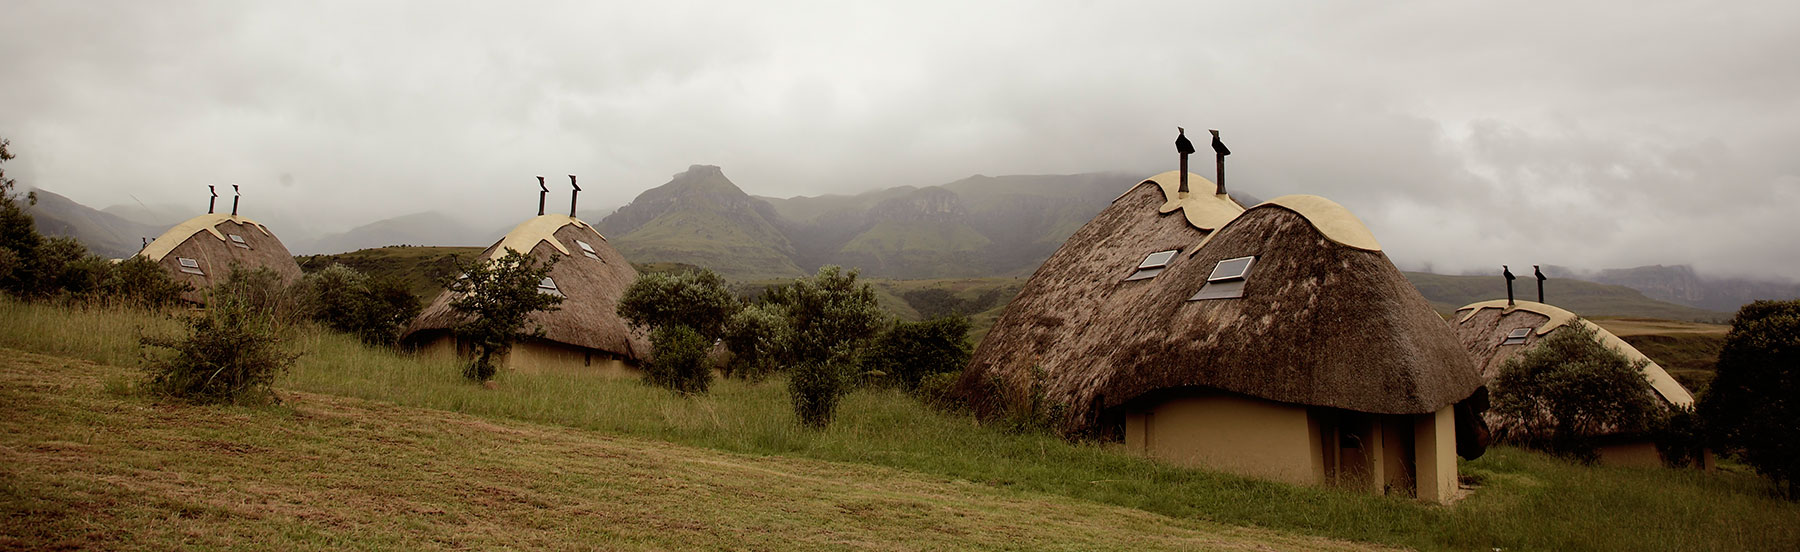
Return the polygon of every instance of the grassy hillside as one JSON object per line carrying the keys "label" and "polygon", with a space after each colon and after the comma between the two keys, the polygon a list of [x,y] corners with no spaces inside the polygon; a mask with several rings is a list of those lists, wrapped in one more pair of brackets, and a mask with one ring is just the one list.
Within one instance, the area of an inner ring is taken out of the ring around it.
{"label": "grassy hillside", "polygon": [[803,272],[793,262],[791,249],[779,232],[767,223],[746,224],[732,221],[702,210],[677,210],[660,216],[624,235],[613,239],[612,243],[627,258],[691,264],[708,268],[733,277],[746,278],[799,275]]}
{"label": "grassy hillside", "polygon": [[[1688,321],[1717,322],[1730,319],[1730,314],[1699,309],[1651,299],[1635,290],[1621,286],[1566,279],[1546,281],[1546,302],[1587,317],[1610,316],[1636,317]],[[1438,311],[1447,314],[1464,305],[1480,301],[1505,298],[1505,280],[1499,276],[1455,276],[1413,272],[1405,272],[1405,276]],[[1514,283],[1517,298],[1536,300],[1535,283],[1527,275]]]}
{"label": "grassy hillside", "polygon": [[443,291],[441,280],[456,274],[455,269],[458,260],[466,260],[480,253],[486,247],[450,247],[390,246],[330,255],[313,255],[296,257],[303,271],[312,272],[326,268],[334,264],[343,264],[370,276],[397,279],[423,303],[430,301]]}
{"label": "grassy hillside", "polygon": [[453,366],[367,348],[345,336],[303,329],[289,341],[307,354],[279,384],[289,402],[274,409],[192,409],[123,395],[131,380],[119,365],[136,361],[135,333],[167,331],[168,317],[103,310],[76,310],[0,301],[0,348],[0,394],[0,423],[6,423],[0,494],[8,534],[33,539],[94,539],[95,546],[426,547],[473,547],[501,541],[527,547],[871,547],[903,547],[1230,548],[1239,528],[1207,533],[1215,524],[1261,527],[1249,539],[1267,549],[1340,545],[1279,535],[1271,531],[1426,549],[1725,549],[1790,550],[1800,545],[1800,505],[1768,497],[1764,481],[1739,471],[1590,468],[1504,447],[1460,468],[1479,488],[1452,508],[1322,488],[1296,487],[1165,465],[1126,454],[1112,445],[1080,443],[977,424],[965,415],[934,412],[896,392],[863,390],[846,397],[838,420],[822,432],[798,428],[785,401],[785,381],[721,381],[708,396],[684,399],[628,379],[505,374],[494,391],[462,383]]}
{"label": "grassy hillside", "polygon": [[1698,392],[1705,388],[1713,378],[1718,357],[1729,329],[1728,325],[1635,318],[1613,318],[1599,317],[1591,320],[1618,336],[1655,361],[1691,391]]}
{"label": "grassy hillside", "polygon": [[92,548],[125,549],[222,548],[275,550],[369,548],[418,549],[572,548],[645,549],[737,548],[786,549],[886,548],[903,541],[907,548],[968,548],[1030,550],[1255,549],[1363,550],[1375,547],[1167,516],[867,465],[732,453],[588,431],[327,395],[288,392],[283,407],[204,409],[130,394],[126,369],[7,349],[0,359],[0,424],[5,462],[0,469],[0,548]]}

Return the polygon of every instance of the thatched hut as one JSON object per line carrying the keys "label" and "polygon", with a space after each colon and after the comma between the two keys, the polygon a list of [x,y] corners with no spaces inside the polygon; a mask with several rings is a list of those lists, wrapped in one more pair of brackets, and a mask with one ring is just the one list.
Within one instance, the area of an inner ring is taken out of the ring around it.
{"label": "thatched hut", "polygon": [[[1507,360],[1533,348],[1538,342],[1573,324],[1580,324],[1594,331],[1596,340],[1634,363],[1644,362],[1643,371],[1660,403],[1671,407],[1691,408],[1694,402],[1692,394],[1655,362],[1631,345],[1602,327],[1559,307],[1533,301],[1517,301],[1510,305],[1502,299],[1474,303],[1458,309],[1453,320],[1459,340],[1475,359],[1485,382],[1494,380]],[[1615,434],[1603,436],[1598,452],[1602,463],[1614,465],[1661,466],[1663,462],[1651,439],[1644,435]],[[1498,433],[1510,429],[1505,420],[1490,415],[1487,421]]]}
{"label": "thatched hut", "polygon": [[[1303,484],[1331,484],[1411,494],[1430,501],[1448,501],[1455,486],[1457,437],[1464,437],[1464,455],[1478,456],[1481,446],[1470,431],[1458,436],[1457,421],[1473,425],[1476,415],[1457,416],[1456,404],[1477,395],[1482,381],[1448,326],[1390,262],[1366,228],[1340,205],[1316,196],[1285,196],[1245,210],[1228,196],[1203,193],[1180,196],[1173,171],[1140,182],[1084,226],[1038,269],[974,353],[961,385],[983,417],[1041,416],[1063,431],[1123,440],[1127,448],[1166,461]],[[1211,190],[1207,180],[1190,173],[1197,190]]]}
{"label": "thatched hut", "polygon": [[[518,225],[480,255],[487,259],[500,258],[508,250],[522,251],[540,260],[559,258],[547,279],[539,287],[540,292],[558,294],[565,298],[558,310],[531,314],[526,324],[544,328],[544,337],[515,344],[498,365],[525,373],[590,373],[620,375],[633,374],[650,349],[643,334],[629,327],[616,313],[616,306],[625,289],[638,277],[635,269],[589,224],[573,216],[554,214],[537,216]],[[431,354],[468,354],[468,348],[458,343],[450,330],[462,319],[449,305],[455,295],[447,291],[435,298],[403,333],[402,342]]]}
{"label": "thatched hut", "polygon": [[291,283],[301,277],[301,270],[287,248],[266,226],[241,215],[209,213],[186,220],[164,232],[137,254],[157,263],[170,273],[176,281],[188,283],[192,288],[182,295],[182,300],[204,305],[208,290],[227,277],[233,264],[249,269],[263,267],[271,269],[286,283]]}

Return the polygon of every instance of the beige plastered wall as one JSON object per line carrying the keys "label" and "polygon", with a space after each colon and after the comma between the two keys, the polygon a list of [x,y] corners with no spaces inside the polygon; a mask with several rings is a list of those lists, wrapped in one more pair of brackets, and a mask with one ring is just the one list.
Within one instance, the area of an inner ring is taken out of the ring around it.
{"label": "beige plastered wall", "polygon": [[1416,496],[1421,500],[1437,503],[1449,503],[1456,492],[1458,479],[1455,440],[1453,407],[1447,407],[1433,414],[1416,415],[1414,426],[1415,464],[1417,472],[1417,483]]}
{"label": "beige plastered wall", "polygon": [[[608,377],[635,377],[641,374],[637,368],[617,357],[605,353],[540,341],[528,341],[517,344],[498,362],[502,368],[520,373],[544,374],[598,375]],[[428,342],[419,348],[419,355],[450,357],[460,354],[453,338],[446,336]]]}
{"label": "beige plastered wall", "polygon": [[1304,407],[1220,393],[1197,393],[1171,399],[1145,409],[1128,413],[1126,417],[1126,445],[1129,450],[1178,465],[1204,468],[1296,484],[1321,484],[1325,482],[1318,426]]}
{"label": "beige plastered wall", "polygon": [[1610,444],[1597,447],[1600,464],[1610,466],[1641,467],[1660,467],[1664,466],[1660,453],[1656,449],[1653,442],[1646,440],[1633,442]]}

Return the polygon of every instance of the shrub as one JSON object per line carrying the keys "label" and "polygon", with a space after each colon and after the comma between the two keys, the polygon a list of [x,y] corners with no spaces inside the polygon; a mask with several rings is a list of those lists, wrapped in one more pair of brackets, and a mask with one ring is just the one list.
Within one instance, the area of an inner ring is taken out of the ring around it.
{"label": "shrub", "polygon": [[205,314],[190,319],[186,335],[181,337],[144,337],[141,342],[148,347],[168,349],[170,354],[158,355],[146,351],[146,388],[160,394],[201,403],[260,403],[278,400],[270,387],[276,377],[291,367],[298,355],[282,351],[272,315],[254,307],[250,299],[239,293],[215,293]]}
{"label": "shrub", "polygon": [[812,277],[799,279],[788,285],[771,288],[764,293],[767,301],[780,306],[787,313],[792,335],[782,353],[785,363],[824,362],[832,358],[837,351],[857,349],[866,341],[878,334],[887,322],[887,316],[878,305],[873,289],[866,283],[857,283],[858,271],[845,272],[835,266],[824,266]]}
{"label": "shrub", "polygon": [[967,409],[966,401],[962,396],[959,389],[959,385],[962,375],[962,371],[940,372],[922,377],[914,394],[919,400],[928,406],[944,412],[961,412]]}
{"label": "shrub", "polygon": [[944,317],[915,323],[899,322],[878,337],[872,349],[867,368],[882,372],[888,380],[908,391],[918,390],[922,378],[933,375],[960,371],[968,363],[971,352],[967,337],[970,325],[968,318],[957,313]]}
{"label": "shrub", "polygon": [[1653,428],[1654,444],[1665,464],[1671,467],[1690,467],[1704,460],[1706,449],[1704,429],[1700,419],[1692,408],[1675,408]]}
{"label": "shrub", "polygon": [[669,389],[683,395],[703,394],[708,391],[713,376],[706,360],[712,343],[698,332],[684,325],[668,324],[657,328],[651,335],[653,358],[645,367],[645,383]]}
{"label": "shrub", "polygon": [[209,290],[210,302],[228,296],[243,300],[250,309],[269,318],[270,322],[278,328],[286,327],[301,319],[302,311],[300,297],[296,290],[284,283],[278,273],[267,267],[246,268],[233,262],[224,280]]}
{"label": "shrub", "polygon": [[798,421],[805,426],[817,429],[826,427],[833,418],[840,399],[848,390],[850,368],[839,362],[807,360],[793,366],[789,370],[789,389],[790,399]]}
{"label": "shrub", "polygon": [[655,273],[641,276],[628,287],[617,306],[617,313],[636,327],[653,329],[676,324],[688,326],[709,340],[722,338],[727,320],[741,308],[738,300],[726,289],[724,279],[712,271],[703,269],[679,274]]}
{"label": "shrub", "polygon": [[157,308],[175,304],[180,301],[181,295],[192,288],[188,283],[175,281],[161,266],[147,258],[135,256],[114,264],[106,279],[101,285],[101,294],[128,305],[150,308]]}
{"label": "shrub", "polygon": [[447,290],[459,296],[448,304],[450,308],[463,316],[464,320],[453,328],[453,334],[471,346],[475,353],[464,369],[464,376],[471,381],[485,381],[493,378],[496,372],[494,357],[506,353],[518,339],[543,336],[542,327],[525,330],[526,317],[535,312],[556,310],[564,298],[539,291],[538,285],[550,272],[557,260],[555,256],[541,264],[532,256],[509,249],[498,259],[479,258],[459,263],[463,275],[446,283]]}
{"label": "shrub", "polygon": [[301,283],[301,298],[308,317],[332,329],[354,335],[366,343],[374,345],[391,345],[397,340],[400,331],[421,309],[418,300],[398,282],[390,278],[372,278],[341,264],[334,265],[306,276]]}
{"label": "shrub", "polygon": [[1706,421],[1711,439],[1719,449],[1736,452],[1743,460],[1772,481],[1779,492],[1791,499],[1799,497],[1794,481],[1800,477],[1800,300],[1783,301],[1757,301],[1742,307],[1734,318],[1719,357],[1716,377],[1699,403],[1700,416]]}
{"label": "shrub", "polygon": [[777,361],[791,334],[785,310],[775,304],[763,303],[742,308],[727,321],[723,341],[733,355],[726,374],[750,380],[758,380],[775,371],[779,365]]}
{"label": "shrub", "polygon": [[1493,383],[1493,412],[1512,421],[1512,430],[1503,435],[1508,440],[1590,463],[1597,458],[1595,438],[1608,433],[1640,433],[1654,427],[1665,412],[1642,369],[1646,362],[1631,363],[1623,355],[1596,341],[1596,332],[1583,321],[1575,320],[1522,354],[1506,361]]}

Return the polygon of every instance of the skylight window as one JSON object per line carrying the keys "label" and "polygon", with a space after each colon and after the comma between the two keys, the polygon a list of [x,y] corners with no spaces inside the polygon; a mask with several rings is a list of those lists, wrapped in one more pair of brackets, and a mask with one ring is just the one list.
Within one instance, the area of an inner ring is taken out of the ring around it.
{"label": "skylight window", "polygon": [[1502,345],[1511,345],[1524,343],[1530,332],[1530,328],[1517,328],[1510,331],[1507,336],[1503,339]]}
{"label": "skylight window", "polygon": [[250,249],[250,247],[241,235],[233,234],[229,234],[230,243],[235,246],[246,249]]}
{"label": "skylight window", "polygon": [[186,273],[205,276],[204,272],[199,266],[198,260],[184,257],[178,257],[181,272]]}
{"label": "skylight window", "polygon": [[539,292],[560,297],[567,297],[559,289],[556,283],[549,277],[544,277],[537,286]]}
{"label": "skylight window", "polygon": [[1207,281],[1196,294],[1188,300],[1195,300],[1237,298],[1242,297],[1248,275],[1257,257],[1247,256],[1219,261],[1208,276]]}
{"label": "skylight window", "polygon": [[1149,254],[1136,268],[1135,272],[1125,279],[1125,281],[1134,281],[1152,278],[1161,273],[1178,252],[1178,250],[1166,250]]}
{"label": "skylight window", "polygon": [[582,251],[583,255],[591,259],[600,260],[600,258],[590,244],[581,240],[575,240],[576,243]]}

